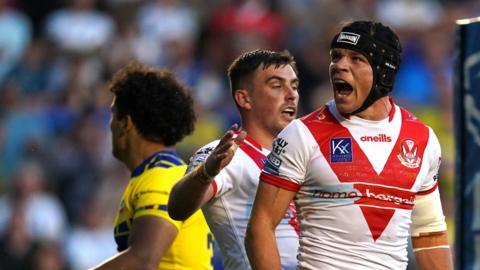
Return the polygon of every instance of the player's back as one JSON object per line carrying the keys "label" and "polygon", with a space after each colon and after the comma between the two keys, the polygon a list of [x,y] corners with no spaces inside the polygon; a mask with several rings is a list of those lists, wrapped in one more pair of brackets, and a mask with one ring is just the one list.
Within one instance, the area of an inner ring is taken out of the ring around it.
{"label": "player's back", "polygon": [[174,184],[185,174],[186,164],[178,157],[174,151],[161,151],[146,160],[132,172],[132,177],[122,196],[115,224],[115,238],[120,252],[128,247],[128,239],[132,224],[134,219],[146,215],[155,216],[170,221],[178,230],[178,235],[164,254],[157,269],[212,269],[211,260],[213,253],[213,239],[202,212],[198,211],[185,221],[175,221],[170,218],[167,211],[168,198]]}

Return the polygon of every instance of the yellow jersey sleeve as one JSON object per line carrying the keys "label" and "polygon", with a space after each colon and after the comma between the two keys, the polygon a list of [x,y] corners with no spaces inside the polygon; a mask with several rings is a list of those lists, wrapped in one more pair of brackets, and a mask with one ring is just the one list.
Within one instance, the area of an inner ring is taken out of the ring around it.
{"label": "yellow jersey sleeve", "polygon": [[179,231],[183,222],[174,220],[169,217],[167,208],[170,191],[175,181],[171,179],[179,178],[178,177],[174,170],[170,170],[152,169],[145,174],[139,181],[131,194],[134,211],[133,219],[147,215],[160,217],[171,222]]}

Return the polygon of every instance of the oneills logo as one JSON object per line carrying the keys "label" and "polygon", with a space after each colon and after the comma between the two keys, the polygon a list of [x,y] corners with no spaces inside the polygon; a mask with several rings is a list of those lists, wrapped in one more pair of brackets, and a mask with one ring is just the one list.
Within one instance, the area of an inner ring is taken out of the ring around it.
{"label": "oneills logo", "polygon": [[390,142],[392,141],[391,137],[386,135],[387,134],[379,134],[375,136],[363,136],[359,139],[363,142]]}
{"label": "oneills logo", "polygon": [[341,32],[338,37],[336,42],[340,42],[347,43],[355,45],[357,44],[360,37],[360,35],[354,33],[348,32]]}
{"label": "oneills logo", "polygon": [[402,142],[400,147],[401,149],[401,153],[397,155],[398,158],[402,164],[403,165],[409,168],[418,168],[420,164],[421,160],[421,158],[417,156],[418,152],[418,146],[413,140],[407,139]]}

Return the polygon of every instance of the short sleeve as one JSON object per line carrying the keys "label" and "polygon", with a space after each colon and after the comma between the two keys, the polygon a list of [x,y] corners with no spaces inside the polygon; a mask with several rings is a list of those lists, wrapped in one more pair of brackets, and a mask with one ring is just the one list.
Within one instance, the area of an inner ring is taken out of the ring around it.
{"label": "short sleeve", "polygon": [[235,179],[239,178],[238,176],[243,174],[244,165],[239,162],[238,155],[239,157],[238,149],[232,160],[226,167],[222,169],[219,173],[214,179],[212,183],[215,191],[214,198],[217,198],[222,196],[235,187]]}
{"label": "short sleeve", "polygon": [[293,120],[277,137],[273,143],[271,152],[268,156],[265,166],[260,177],[262,181],[266,182],[291,191],[298,191],[305,180],[308,165],[313,148],[311,144],[312,137],[310,132],[306,126],[299,120]]}
{"label": "short sleeve", "polygon": [[143,216],[157,216],[169,221],[180,231],[183,222],[171,219],[167,210],[168,200],[172,186],[169,181],[160,181],[163,179],[158,179],[159,177],[153,169],[152,172],[149,172],[136,187],[132,196],[132,201],[134,212],[133,219]]}
{"label": "short sleeve", "polygon": [[438,182],[438,175],[441,162],[441,149],[440,144],[437,137],[434,132],[430,127],[429,130],[429,137],[428,142],[426,147],[424,163],[425,161],[428,165],[428,170],[425,179],[423,179],[422,184],[419,190],[418,195],[424,195],[434,191],[436,189]]}

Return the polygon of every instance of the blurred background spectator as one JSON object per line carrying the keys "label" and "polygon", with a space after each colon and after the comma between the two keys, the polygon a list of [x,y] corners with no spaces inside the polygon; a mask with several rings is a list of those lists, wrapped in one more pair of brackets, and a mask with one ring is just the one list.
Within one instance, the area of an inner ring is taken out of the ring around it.
{"label": "blurred background spectator", "polygon": [[7,0],[0,0],[0,36],[2,37],[0,40],[0,83],[3,83],[8,74],[19,62],[32,37],[31,23],[28,17],[20,11],[13,9],[8,6]]}
{"label": "blurred background spectator", "polygon": [[115,246],[111,227],[121,191],[128,178],[128,171],[112,157],[109,129],[109,107],[112,97],[108,90],[108,80],[116,70],[134,59],[153,66],[169,68],[190,86],[195,97],[198,119],[194,134],[183,141],[178,150],[185,160],[199,147],[219,136],[233,123],[239,120],[229,89],[226,73],[227,66],[239,53],[258,47],[280,50],[287,49],[296,57],[300,73],[301,115],[321,105],[332,96],[328,80],[329,48],[330,40],[340,22],[358,19],[379,20],[393,27],[399,34],[404,46],[403,61],[393,94],[396,102],[412,111],[434,128],[442,144],[443,160],[441,175],[441,190],[453,245],[453,168],[454,160],[452,117],[452,86],[455,19],[480,16],[479,1],[418,0],[174,0],[50,0],[46,1],[24,0],[0,0],[0,269],[52,269],[86,269],[115,254]]}

